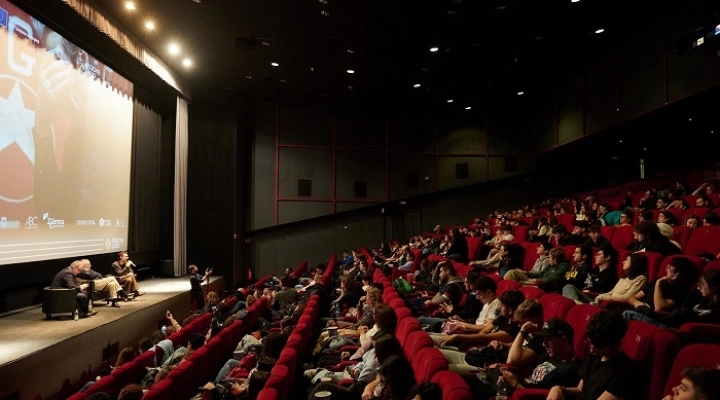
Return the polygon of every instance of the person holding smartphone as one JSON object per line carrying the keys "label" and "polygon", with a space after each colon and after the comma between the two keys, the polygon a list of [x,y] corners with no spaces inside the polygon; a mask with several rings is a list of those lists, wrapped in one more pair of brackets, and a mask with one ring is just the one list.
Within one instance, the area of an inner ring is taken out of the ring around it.
{"label": "person holding smartphone", "polygon": [[200,310],[204,309],[205,303],[204,296],[202,290],[202,285],[205,280],[209,278],[212,273],[212,268],[207,268],[204,275],[199,274],[199,270],[197,266],[193,264],[188,267],[190,275],[191,292],[191,296],[195,301],[196,310]]}

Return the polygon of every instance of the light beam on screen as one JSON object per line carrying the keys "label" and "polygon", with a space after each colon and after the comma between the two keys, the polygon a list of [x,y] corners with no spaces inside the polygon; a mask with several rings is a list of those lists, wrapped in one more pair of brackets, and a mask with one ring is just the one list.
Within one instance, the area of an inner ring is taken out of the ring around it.
{"label": "light beam on screen", "polygon": [[133,109],[133,84],[82,49],[48,28],[7,0],[0,0],[0,135],[0,171],[12,171],[0,174],[0,265],[85,256],[119,251],[127,248]]}

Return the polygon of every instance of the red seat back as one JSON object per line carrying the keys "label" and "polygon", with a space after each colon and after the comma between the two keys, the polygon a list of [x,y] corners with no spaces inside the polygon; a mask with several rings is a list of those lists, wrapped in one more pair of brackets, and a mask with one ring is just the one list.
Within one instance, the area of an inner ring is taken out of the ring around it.
{"label": "red seat back", "polygon": [[628,330],[623,340],[623,351],[632,359],[643,363],[646,376],[643,382],[647,384],[644,398],[648,400],[655,400],[662,397],[662,386],[656,383],[665,381],[672,366],[672,362],[680,348],[680,342],[674,332],[639,321],[628,321]]}
{"label": "red seat back", "polygon": [[556,317],[565,320],[570,310],[577,305],[574,301],[562,295],[554,293],[547,293],[540,297],[539,299],[542,304],[543,308],[544,320],[547,321]]}
{"label": "red seat back", "polygon": [[538,247],[540,246],[540,242],[524,242],[520,244],[523,246],[525,252],[524,263],[523,267],[525,271],[530,271],[534,265],[534,264],[538,258],[537,251]]}
{"label": "red seat back", "polygon": [[615,231],[615,227],[613,226],[603,226],[602,225],[600,234],[604,237],[609,241],[611,241]]}
{"label": "red seat back", "polygon": [[697,216],[699,219],[699,223],[702,223],[702,220],[705,214],[710,211],[710,208],[702,207],[694,207],[690,206],[692,207],[684,211],[681,222],[682,220],[683,224],[685,220],[689,217],[693,215]]}
{"label": "red seat back", "polygon": [[514,238],[514,242],[518,243],[525,242],[529,239],[529,226],[522,225],[518,225],[513,227],[512,231]]}
{"label": "red seat back", "polygon": [[440,372],[448,369],[448,362],[446,358],[438,349],[432,347],[420,350],[411,360],[412,365],[415,376],[416,382],[427,382],[431,380],[433,376]]}
{"label": "red seat back", "polygon": [[720,253],[720,227],[714,226],[702,226],[693,230],[692,235],[691,235],[687,246],[684,250],[684,254],[689,255],[697,256],[703,253],[709,253],[715,255]]}
{"label": "red seat back", "polygon": [[558,224],[560,224],[565,225],[568,231],[568,232],[572,232],[574,228],[574,223],[576,218],[574,214],[563,214],[556,216]]}
{"label": "red seat back", "polygon": [[429,334],[423,331],[414,331],[409,333],[406,339],[403,347],[405,355],[410,361],[415,354],[419,353],[419,351],[425,348],[430,348],[434,347],[434,343]]}
{"label": "red seat back", "polygon": [[659,274],[664,274],[664,271],[660,271],[662,262],[664,258],[662,254],[651,252],[642,252],[641,254],[645,256],[648,260],[648,273],[647,277],[649,282],[651,282],[658,277]]}
{"label": "red seat back", "polygon": [[720,369],[720,345],[702,344],[692,344],[682,349],[675,358],[662,395],[672,395],[672,387],[679,385],[682,378],[681,372],[684,368],[693,366],[696,367],[703,367]]}
{"label": "red seat back", "polygon": [[[483,246],[483,241],[481,237],[473,237],[467,236],[466,239],[468,243],[468,260],[480,260],[480,254],[482,250]],[[416,254],[416,259],[420,259],[419,258]]]}
{"label": "red seat back", "polygon": [[534,286],[523,286],[519,289],[523,294],[526,299],[540,299],[545,293],[544,291]]}
{"label": "red seat back", "polygon": [[674,226],[673,229],[674,233],[672,239],[680,244],[682,249],[686,248],[693,230],[693,228],[685,226]]}
{"label": "red seat back", "polygon": [[472,400],[472,394],[466,382],[456,373],[449,371],[441,371],[432,376],[431,382],[439,385],[443,395],[442,400]]}
{"label": "red seat back", "polygon": [[497,283],[498,287],[496,294],[499,297],[503,293],[508,290],[517,290],[521,288],[523,286],[519,282],[510,280],[503,280]]}
{"label": "red seat back", "polygon": [[631,226],[620,226],[615,228],[611,242],[613,247],[619,250],[623,250],[627,248],[633,240],[633,232],[634,228]]}
{"label": "red seat back", "polygon": [[587,346],[585,342],[585,329],[591,317],[601,310],[599,307],[587,304],[580,305],[577,305],[569,310],[565,320],[573,327],[574,333],[573,341],[574,340],[575,353],[579,358],[584,359],[587,353]]}

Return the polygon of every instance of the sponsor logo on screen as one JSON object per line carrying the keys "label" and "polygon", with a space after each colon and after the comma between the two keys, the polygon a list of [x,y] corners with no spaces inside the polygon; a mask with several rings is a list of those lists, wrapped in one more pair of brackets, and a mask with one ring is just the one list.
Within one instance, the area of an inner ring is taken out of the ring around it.
{"label": "sponsor logo on screen", "polygon": [[110,240],[111,245],[110,249],[114,250],[118,250],[122,249],[123,243],[124,243],[124,239],[122,238],[114,238],[110,239],[107,240]]}
{"label": "sponsor logo on screen", "polygon": [[112,227],[112,220],[110,219],[105,219],[101,218],[99,221],[99,226],[102,227]]}
{"label": "sponsor logo on screen", "polygon": [[115,227],[118,228],[125,228],[126,226],[126,224],[125,219],[117,219],[115,223]]}
{"label": "sponsor logo on screen", "polygon": [[52,229],[57,228],[63,228],[65,223],[64,220],[60,219],[56,219],[49,216],[49,213],[44,213],[43,216],[43,221],[47,222],[48,227]]}
{"label": "sponsor logo on screen", "polygon": [[25,223],[25,229],[38,229],[38,217],[36,216],[31,216],[29,217],[28,217]]}
{"label": "sponsor logo on screen", "polygon": [[89,220],[85,219],[86,220],[76,220],[76,225],[79,226],[95,226],[95,220],[93,219]]}
{"label": "sponsor logo on screen", "polygon": [[7,217],[3,217],[5,216],[1,217],[0,218],[0,229],[5,229],[7,226]]}

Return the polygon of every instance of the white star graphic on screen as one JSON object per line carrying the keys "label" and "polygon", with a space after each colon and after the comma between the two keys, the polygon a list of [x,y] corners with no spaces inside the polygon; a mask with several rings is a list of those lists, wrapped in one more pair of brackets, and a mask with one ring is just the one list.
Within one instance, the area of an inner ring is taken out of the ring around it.
{"label": "white star graphic on screen", "polygon": [[32,132],[35,122],[35,112],[26,108],[23,101],[19,82],[16,82],[8,98],[0,97],[0,151],[4,149],[15,142],[34,165],[35,151]]}

